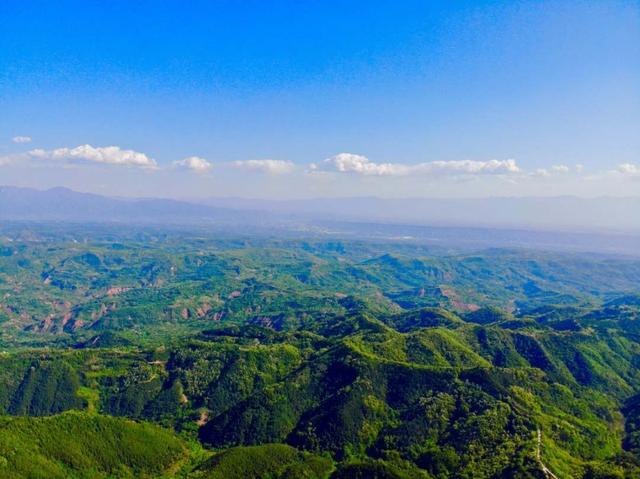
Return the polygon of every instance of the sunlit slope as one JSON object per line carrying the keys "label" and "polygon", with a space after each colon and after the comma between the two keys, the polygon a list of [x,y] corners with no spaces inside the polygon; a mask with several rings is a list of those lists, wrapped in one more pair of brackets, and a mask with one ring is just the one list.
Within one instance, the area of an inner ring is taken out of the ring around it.
{"label": "sunlit slope", "polygon": [[146,423],[135,423],[127,419],[106,417],[76,412],[68,412],[57,416],[38,418],[24,417],[0,418],[0,476],[9,479],[56,478],[159,477],[178,465],[188,456],[185,444],[170,432]]}

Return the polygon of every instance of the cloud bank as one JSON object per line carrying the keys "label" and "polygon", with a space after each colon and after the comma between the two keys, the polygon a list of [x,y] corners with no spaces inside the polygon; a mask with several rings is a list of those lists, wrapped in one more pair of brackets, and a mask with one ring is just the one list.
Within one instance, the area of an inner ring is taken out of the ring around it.
{"label": "cloud bank", "polygon": [[[160,163],[144,153],[115,146],[98,147],[86,144],[73,148],[33,149],[0,156],[3,181],[18,183],[40,176],[40,184],[50,187],[77,181],[84,185],[99,181],[101,186],[110,182],[117,188],[134,189],[144,184],[150,191],[181,190],[190,196],[198,188],[201,195],[224,191],[228,194],[249,196],[257,193],[285,197],[289,195],[307,196],[374,195],[390,196],[407,195],[421,196],[427,193],[436,196],[481,196],[489,194],[518,195],[626,195],[637,196],[637,183],[640,178],[640,162],[612,163],[608,169],[591,171],[581,165],[553,164],[538,168],[524,168],[512,159],[436,161],[418,163],[392,162],[375,162],[362,155],[343,152],[314,164],[272,159],[259,159],[239,161],[221,161],[215,164],[200,156],[190,156],[180,159],[163,158]],[[106,172],[103,167],[97,175],[90,165],[112,166],[113,172]],[[132,185],[127,186],[131,174],[124,165],[139,172]],[[64,173],[67,165],[86,165],[86,169],[74,168],[72,172]],[[175,176],[176,170],[182,170],[192,174]],[[266,181],[262,175],[279,176]],[[208,174],[215,166],[216,176]],[[196,175],[200,175],[203,181],[195,181]],[[241,174],[248,171],[255,174]]]}
{"label": "cloud bank", "polygon": [[35,149],[28,152],[29,157],[37,159],[48,160],[96,163],[123,166],[154,169],[158,167],[156,161],[145,154],[131,150],[123,149],[117,146],[99,147],[94,147],[87,144],[72,148],[60,148],[52,150]]}
{"label": "cloud bank", "polygon": [[311,165],[312,170],[336,171],[342,173],[352,173],[367,176],[397,176],[420,175],[470,175],[493,174],[506,174],[519,173],[521,170],[514,159],[480,161],[474,160],[440,161],[426,162],[411,165],[400,163],[376,163],[361,155],[346,153],[341,153],[316,164]]}

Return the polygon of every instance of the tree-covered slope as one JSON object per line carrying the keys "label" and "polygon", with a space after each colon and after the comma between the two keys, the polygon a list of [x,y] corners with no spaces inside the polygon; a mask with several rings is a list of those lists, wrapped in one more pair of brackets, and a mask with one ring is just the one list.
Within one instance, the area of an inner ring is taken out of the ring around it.
{"label": "tree-covered slope", "polygon": [[124,419],[107,417],[75,412],[69,412],[56,416],[40,418],[20,417],[0,417],[0,476],[9,479],[61,478],[158,477],[174,468],[187,458],[188,452],[184,443],[170,432],[149,424],[137,423]]}
{"label": "tree-covered slope", "polygon": [[296,478],[315,479],[323,479],[328,477],[334,468],[333,461],[329,458],[305,452],[283,444],[266,444],[261,446],[241,447],[231,448],[215,455],[197,467],[189,477],[196,479],[290,479]]}
{"label": "tree-covered slope", "polygon": [[[2,464],[25,477],[38,477],[23,459],[31,455],[51,477],[126,477],[265,477],[498,478],[543,477],[542,464],[560,478],[639,477],[640,309],[637,294],[640,266],[634,259],[505,250],[431,255],[419,245],[309,240],[201,238],[157,234],[126,239],[117,235],[85,240],[10,241],[2,246],[0,261],[0,410],[3,423]],[[61,450],[50,444],[54,436],[62,445],[84,438]],[[118,449],[129,441],[141,443],[136,447]]]}

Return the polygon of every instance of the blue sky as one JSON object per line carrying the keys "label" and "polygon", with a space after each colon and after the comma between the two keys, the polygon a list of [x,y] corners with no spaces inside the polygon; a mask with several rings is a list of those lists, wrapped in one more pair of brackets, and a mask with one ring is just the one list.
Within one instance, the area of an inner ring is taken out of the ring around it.
{"label": "blue sky", "polygon": [[406,196],[445,196],[638,194],[640,171],[640,3],[636,1],[511,2],[273,1],[164,2],[156,1],[2,1],[0,11],[0,183],[42,187],[59,185],[121,195],[290,197],[359,195]]}

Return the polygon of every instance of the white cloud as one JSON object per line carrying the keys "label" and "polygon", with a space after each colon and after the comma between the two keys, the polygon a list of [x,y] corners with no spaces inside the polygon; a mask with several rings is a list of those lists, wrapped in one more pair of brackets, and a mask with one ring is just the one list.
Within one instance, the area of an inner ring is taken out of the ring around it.
{"label": "white cloud", "polygon": [[194,171],[200,173],[204,173],[212,168],[212,164],[208,161],[206,159],[195,156],[190,157],[179,160],[173,162],[173,166],[176,167]]}
{"label": "white cloud", "polygon": [[364,175],[381,176],[395,176],[408,174],[408,169],[407,165],[387,163],[378,164],[370,161],[367,157],[360,155],[348,153],[341,153],[325,160],[321,163],[312,165],[312,169],[334,169],[339,172],[350,172]]}
{"label": "white cloud", "polygon": [[[570,173],[571,169],[565,165],[554,165],[549,168],[540,168],[536,169],[529,173],[530,176],[537,177],[549,177],[553,175],[564,175]],[[582,166],[578,165],[575,170],[579,173],[582,169]]]}
{"label": "white cloud", "polygon": [[157,164],[155,160],[142,153],[131,150],[122,149],[118,146],[98,147],[94,147],[90,145],[82,145],[71,149],[69,148],[62,148],[51,150],[34,149],[28,152],[29,156],[33,158],[47,160],[76,161],[145,168],[156,168]]}
{"label": "white cloud", "polygon": [[242,168],[251,170],[255,170],[271,174],[284,174],[292,172],[295,166],[292,162],[281,160],[263,159],[265,160],[254,160],[236,161],[232,164],[238,168]]}
{"label": "white cloud", "polygon": [[341,153],[318,164],[312,164],[310,169],[315,170],[319,169],[324,170],[328,169],[346,173],[353,173],[368,176],[396,176],[419,175],[468,175],[491,174],[506,174],[517,173],[521,171],[514,159],[481,161],[471,160],[447,161],[435,161],[410,165],[399,163],[376,163],[361,155],[346,153]]}
{"label": "white cloud", "polygon": [[29,143],[32,141],[32,138],[28,136],[16,136],[12,138],[12,142],[20,144]]}
{"label": "white cloud", "polygon": [[640,165],[638,165],[630,163],[625,163],[618,166],[617,171],[618,172],[625,175],[632,176],[636,176],[636,175],[640,176]]}
{"label": "white cloud", "polygon": [[582,173],[584,170],[584,165],[582,164],[576,164],[575,167],[575,171],[578,173]]}

